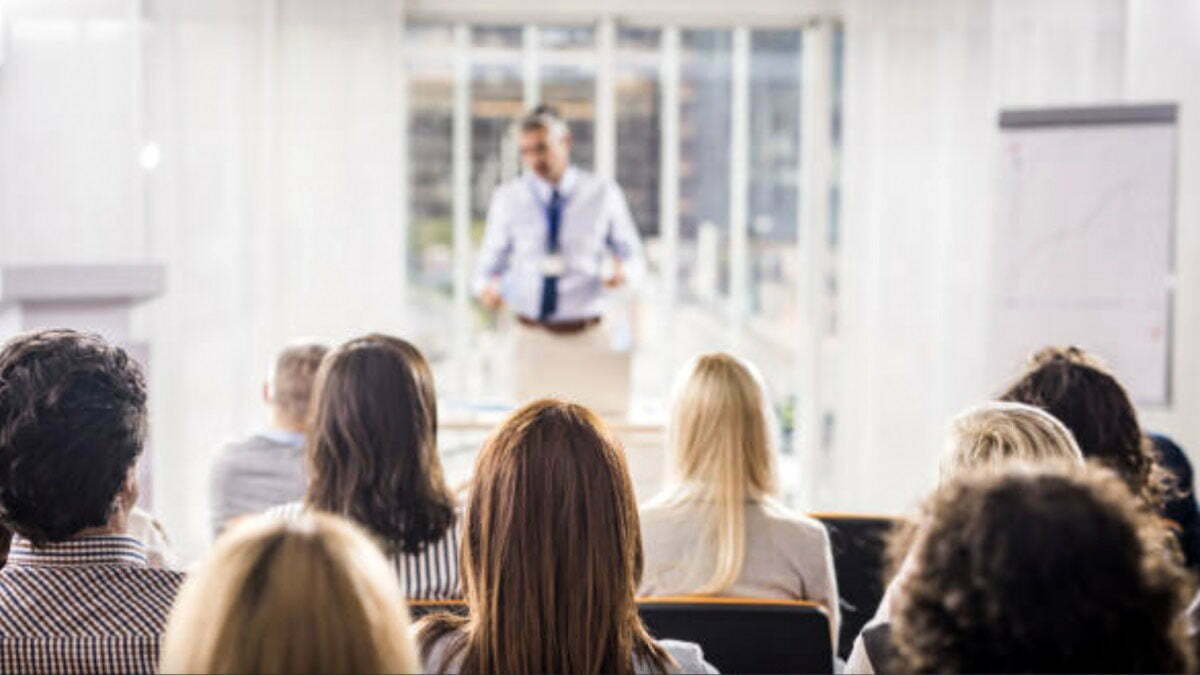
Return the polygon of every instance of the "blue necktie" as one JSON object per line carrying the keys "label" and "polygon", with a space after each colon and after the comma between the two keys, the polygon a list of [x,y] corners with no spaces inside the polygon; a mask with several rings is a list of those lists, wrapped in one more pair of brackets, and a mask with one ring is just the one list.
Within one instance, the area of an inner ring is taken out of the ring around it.
{"label": "blue necktie", "polygon": [[[546,208],[546,218],[548,226],[546,251],[548,255],[555,255],[560,252],[559,237],[561,210],[561,199],[558,190],[553,190],[550,201]],[[539,320],[545,321],[557,310],[558,290],[558,276],[544,276],[543,281],[541,303],[539,315]]]}

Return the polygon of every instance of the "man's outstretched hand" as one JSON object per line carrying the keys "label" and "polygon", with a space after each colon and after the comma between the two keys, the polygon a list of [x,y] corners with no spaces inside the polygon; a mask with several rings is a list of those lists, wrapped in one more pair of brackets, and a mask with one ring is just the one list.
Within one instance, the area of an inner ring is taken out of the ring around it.
{"label": "man's outstretched hand", "polygon": [[480,303],[488,309],[494,311],[500,308],[503,304],[503,299],[495,283],[487,285],[482,291],[479,296]]}

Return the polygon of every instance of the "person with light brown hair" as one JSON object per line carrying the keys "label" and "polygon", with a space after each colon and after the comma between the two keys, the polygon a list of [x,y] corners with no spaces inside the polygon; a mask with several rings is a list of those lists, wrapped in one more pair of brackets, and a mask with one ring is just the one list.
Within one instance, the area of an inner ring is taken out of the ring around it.
{"label": "person with light brown hair", "polygon": [[895,600],[892,638],[898,656],[887,669],[896,672],[970,673],[975,672],[1189,672],[1195,661],[1186,636],[1185,572],[1163,546],[1168,537],[1160,519],[1112,472],[1103,468],[1044,464],[1038,467],[1011,465],[1001,473],[963,474],[943,485],[924,505],[923,527],[910,552],[911,572],[904,577]]}
{"label": "person with light brown hair", "polygon": [[786,508],[779,499],[775,467],[775,426],[765,388],[752,367],[727,353],[700,355],[684,370],[685,376],[677,386],[668,429],[669,481],[666,489],[643,508],[641,515],[647,568],[638,592],[644,596],[715,595],[817,601],[828,611],[833,637],[839,630],[838,594],[828,533],[818,521]]}
{"label": "person with light brown hair", "polygon": [[326,356],[317,375],[315,399],[306,449],[309,483],[303,500],[272,509],[276,515],[288,517],[306,510],[327,511],[348,517],[373,534],[393,562],[408,599],[455,599],[461,595],[456,552],[458,540],[454,499],[444,480],[437,447],[437,408],[431,369],[418,349],[400,338],[377,333],[346,341]]}
{"label": "person with light brown hair", "polygon": [[167,621],[160,665],[163,673],[247,673],[270,674],[297,673],[414,673],[422,670],[409,630],[408,614],[395,574],[377,547],[357,526],[332,514],[312,513],[289,520],[259,516],[239,523],[220,539],[208,559],[187,578]]}
{"label": "person with light brown hair", "polygon": [[283,348],[275,358],[270,373],[262,386],[262,397],[269,409],[270,419],[268,427],[246,438],[226,445],[214,463],[209,480],[213,532],[218,535],[232,519],[296,500],[303,496],[307,480],[304,471],[303,448],[316,372],[328,349],[324,344],[312,341],[298,341]]}
{"label": "person with light brown hair", "polygon": [[[940,479],[944,484],[964,473],[1002,472],[1013,462],[1029,464],[1058,463],[1080,466],[1084,463],[1083,455],[1071,432],[1058,420],[1041,409],[1020,403],[993,401],[967,409],[950,421],[940,467]],[[920,517],[896,533],[891,544],[897,571],[887,587],[874,615],[857,636],[847,660],[846,672],[872,673],[892,659],[894,649],[890,641],[893,602],[899,586],[911,568],[911,558],[906,557],[907,545],[920,527]]]}
{"label": "person with light brown hair", "polygon": [[461,554],[467,617],[442,614],[427,616],[418,623],[418,636],[427,670],[440,673],[627,673],[716,672],[695,644],[652,640],[640,619],[634,595],[642,569],[642,550],[636,504],[622,450],[600,419],[584,407],[552,400],[539,400],[512,413],[486,442],[476,461],[465,518]]}
{"label": "person with light brown hair", "polygon": [[1082,462],[1084,457],[1072,433],[1063,423],[1039,408],[1015,402],[996,401],[969,408],[958,415],[951,421],[947,435],[946,447],[939,470],[944,481],[963,471],[998,470],[1011,461],[1034,463],[1064,461],[1077,464]]}

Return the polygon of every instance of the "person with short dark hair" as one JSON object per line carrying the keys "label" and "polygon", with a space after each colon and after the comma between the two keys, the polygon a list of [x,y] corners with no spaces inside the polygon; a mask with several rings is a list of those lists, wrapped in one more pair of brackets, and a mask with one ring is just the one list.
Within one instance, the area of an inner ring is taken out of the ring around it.
{"label": "person with short dark hair", "polygon": [[49,330],[18,335],[0,348],[0,524],[14,532],[6,566],[0,572],[0,672],[75,672],[156,673],[160,637],[167,613],[183,576],[179,572],[148,567],[145,546],[127,533],[128,518],[138,494],[135,466],[146,437],[146,393],[143,373],[127,353],[96,336],[68,330]]}
{"label": "person with short dark hair", "polygon": [[373,534],[392,560],[408,599],[447,599],[460,597],[457,520],[453,496],[445,483],[437,447],[437,408],[432,373],[420,350],[406,341],[389,335],[371,334],[345,342],[326,356],[317,375],[311,427],[304,450],[310,480],[304,499],[268,511],[283,517],[294,517],[307,510],[331,512],[350,518]]}
{"label": "person with short dark hair", "polygon": [[1163,547],[1169,537],[1160,519],[1108,469],[1044,465],[1016,466],[1001,474],[960,476],[942,487],[927,502],[922,526],[909,555],[911,568],[898,589],[893,612],[892,638],[897,650],[897,663],[889,664],[889,671],[956,673],[989,672],[1189,672],[1195,660],[1186,636],[1186,575],[1181,565]]}
{"label": "person with short dark hair", "polygon": [[328,349],[326,345],[314,342],[297,342],[282,349],[276,357],[270,374],[263,386],[262,398],[270,408],[271,420],[270,427],[239,441],[226,445],[214,464],[210,479],[211,508],[214,534],[219,534],[232,519],[300,499],[304,494],[307,480],[303,464],[303,450],[315,375]]}

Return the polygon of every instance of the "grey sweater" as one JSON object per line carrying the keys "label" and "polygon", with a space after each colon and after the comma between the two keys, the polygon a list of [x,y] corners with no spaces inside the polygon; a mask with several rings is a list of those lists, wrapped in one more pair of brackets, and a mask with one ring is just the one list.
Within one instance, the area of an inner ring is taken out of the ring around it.
{"label": "grey sweater", "polygon": [[[829,615],[832,635],[837,637],[839,626],[839,599],[828,533],[819,521],[769,502],[751,502],[746,505],[746,555],[739,578],[721,595],[735,597],[814,601],[823,605]],[[692,593],[708,579],[715,566],[715,544],[702,534],[706,531],[705,510],[698,505],[694,508],[650,507],[640,512],[645,562],[639,597],[686,595]]]}

